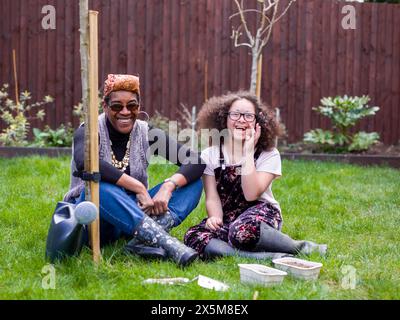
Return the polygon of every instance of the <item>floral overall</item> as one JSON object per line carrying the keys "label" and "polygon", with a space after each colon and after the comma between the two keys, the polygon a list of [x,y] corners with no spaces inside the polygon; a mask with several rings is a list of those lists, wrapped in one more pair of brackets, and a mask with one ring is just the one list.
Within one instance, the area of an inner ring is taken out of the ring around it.
{"label": "floral overall", "polygon": [[[223,225],[219,230],[215,231],[208,229],[205,225],[207,218],[197,225],[190,228],[185,235],[184,239],[184,243],[199,252],[202,257],[204,249],[212,238],[217,238],[229,243],[232,246],[238,249],[249,251],[253,250],[259,240],[260,234],[260,223],[264,222],[276,229],[280,230],[282,223],[282,217],[279,209],[267,202],[263,201],[246,201],[241,184],[241,166],[226,166],[221,147],[220,152],[219,167],[214,170],[218,193],[221,201],[223,212]],[[260,152],[256,152],[255,156],[255,160],[259,157]]]}

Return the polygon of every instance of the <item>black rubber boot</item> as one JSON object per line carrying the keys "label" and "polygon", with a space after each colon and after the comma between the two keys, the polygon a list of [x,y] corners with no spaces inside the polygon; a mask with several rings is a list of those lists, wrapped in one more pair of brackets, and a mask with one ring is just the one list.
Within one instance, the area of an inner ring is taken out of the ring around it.
{"label": "black rubber boot", "polygon": [[168,256],[166,250],[160,247],[152,247],[137,241],[136,238],[135,238],[128,242],[128,243],[125,247],[126,252],[127,252],[131,254],[138,255],[144,259],[155,260],[160,259],[158,260],[163,260],[167,259]]}
{"label": "black rubber boot", "polygon": [[260,228],[260,238],[255,248],[255,251],[283,252],[291,254],[296,254],[300,253],[303,254],[308,255],[314,252],[318,252],[322,256],[326,255],[327,248],[327,244],[317,244],[313,242],[309,241],[302,241],[294,240],[287,235],[271,227],[265,223],[261,221]]}
{"label": "black rubber boot", "polygon": [[170,211],[167,211],[167,212],[161,215],[155,216],[151,216],[151,218],[159,224],[165,231],[169,233],[172,228],[173,228],[175,224],[175,220],[174,220],[172,215],[171,215]]}
{"label": "black rubber boot", "polygon": [[269,252],[254,252],[239,250],[233,248],[226,242],[216,238],[210,240],[204,250],[204,256],[209,259],[217,257],[230,256],[236,256],[261,260],[270,259],[268,260],[274,259],[293,256],[287,253]]}
{"label": "black rubber boot", "polygon": [[[163,260],[167,259],[168,255],[164,249],[160,247],[156,247],[151,244],[147,244],[142,242],[135,237],[129,241],[125,247],[125,250],[129,253],[138,255],[145,259],[159,259]],[[150,216],[155,221],[168,233],[173,227],[175,223],[174,219],[168,210],[165,214],[158,216]]]}
{"label": "black rubber boot", "polygon": [[182,266],[186,266],[195,260],[198,256],[197,252],[191,248],[185,245],[177,239],[169,235],[161,226],[148,216],[145,216],[141,224],[136,228],[135,235],[137,239],[145,243],[150,243],[156,246],[160,246],[162,248],[166,251],[168,256],[174,260],[178,265]]}

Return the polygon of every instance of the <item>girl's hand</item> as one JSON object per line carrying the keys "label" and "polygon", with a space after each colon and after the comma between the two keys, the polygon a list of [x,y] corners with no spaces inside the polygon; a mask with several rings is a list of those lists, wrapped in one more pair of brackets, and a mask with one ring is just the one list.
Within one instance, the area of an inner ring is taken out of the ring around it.
{"label": "girl's hand", "polygon": [[216,231],[220,229],[220,228],[223,224],[223,222],[222,218],[218,217],[211,217],[209,218],[208,218],[205,225],[206,225],[206,227],[212,231]]}
{"label": "girl's hand", "polygon": [[254,140],[254,147],[256,146],[258,142],[261,135],[261,128],[260,124],[257,123],[256,126]]}
{"label": "girl's hand", "polygon": [[252,128],[246,130],[246,138],[244,144],[244,156],[246,156],[250,154],[254,154],[255,146],[256,146],[261,135],[261,126],[257,123],[255,128],[256,129]]}

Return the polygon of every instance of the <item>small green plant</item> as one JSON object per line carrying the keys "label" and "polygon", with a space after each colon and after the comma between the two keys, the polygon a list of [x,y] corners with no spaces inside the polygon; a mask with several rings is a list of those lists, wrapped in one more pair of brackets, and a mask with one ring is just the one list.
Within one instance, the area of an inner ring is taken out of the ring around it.
{"label": "small green plant", "polygon": [[319,113],[330,118],[333,126],[333,130],[314,129],[304,134],[304,142],[316,145],[321,150],[325,152],[358,152],[367,150],[379,141],[379,134],[375,132],[369,133],[362,131],[354,134],[350,132],[351,128],[362,118],[375,115],[379,108],[378,106],[370,107],[366,104],[371,100],[368,96],[356,97],[348,97],[346,94],[344,97],[324,98],[321,101],[322,106],[317,107],[312,109]]}
{"label": "small green plant", "polygon": [[45,112],[43,109],[39,109],[34,117],[29,117],[28,113],[54,101],[52,97],[48,96],[45,96],[42,101],[31,104],[29,104],[29,100],[31,100],[31,94],[27,91],[21,92],[18,103],[9,98],[8,89],[9,88],[8,84],[4,84],[0,90],[0,118],[5,122],[7,126],[0,134],[0,144],[7,146],[25,146],[28,144],[27,139],[30,127],[29,120],[36,119],[44,120]]}
{"label": "small green plant", "polygon": [[[155,111],[155,113],[149,120],[149,124],[154,127],[162,130],[166,132],[167,133],[172,134],[169,132],[170,126],[170,124],[171,120],[167,117],[163,115],[157,111]],[[178,120],[176,123],[176,128],[178,131],[180,130],[182,126],[180,122]]]}
{"label": "small green plant", "polygon": [[[80,101],[77,105],[73,106],[73,115],[79,118],[80,123],[82,123],[85,121],[85,117],[83,105],[82,101]],[[100,115],[103,111],[103,99],[101,94],[99,91],[99,101],[98,112]]]}
{"label": "small green plant", "polygon": [[80,102],[78,104],[73,107],[73,115],[79,118],[80,123],[83,123],[84,121],[84,117],[83,104],[84,103]]}
{"label": "small green plant", "polygon": [[40,147],[71,147],[72,145],[74,130],[69,122],[66,127],[63,123],[59,128],[53,130],[48,126],[42,131],[37,128],[33,128],[33,132],[35,139],[33,146]]}

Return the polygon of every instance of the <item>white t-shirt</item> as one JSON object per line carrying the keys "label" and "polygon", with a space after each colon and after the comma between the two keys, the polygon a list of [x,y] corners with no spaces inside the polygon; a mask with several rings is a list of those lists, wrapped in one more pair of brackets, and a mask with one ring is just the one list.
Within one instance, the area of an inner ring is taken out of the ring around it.
{"label": "white t-shirt", "polygon": [[[255,163],[256,171],[261,172],[266,172],[271,173],[275,175],[275,179],[282,175],[281,168],[281,160],[279,151],[275,147],[270,151],[263,151],[258,158]],[[219,161],[219,146],[213,146],[204,150],[201,154],[202,159],[206,165],[206,170],[205,168],[204,174],[214,176],[214,170],[220,166]],[[266,201],[276,206],[280,210],[279,203],[275,199],[272,192],[272,181],[267,188],[261,195],[258,200],[261,201]],[[229,156],[223,147],[223,152],[226,166],[241,165],[239,164],[235,164],[230,162]]]}

